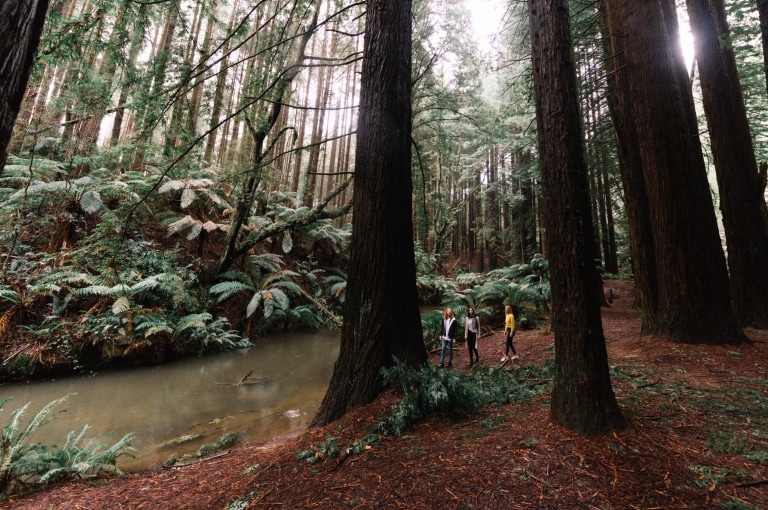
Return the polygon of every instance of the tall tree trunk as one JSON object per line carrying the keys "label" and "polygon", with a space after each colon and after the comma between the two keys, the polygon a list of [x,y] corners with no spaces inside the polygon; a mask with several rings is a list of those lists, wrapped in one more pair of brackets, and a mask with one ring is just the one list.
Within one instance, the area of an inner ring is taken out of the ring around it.
{"label": "tall tree trunk", "polygon": [[485,201],[483,228],[484,250],[484,271],[490,271],[499,268],[498,257],[498,253],[501,246],[501,237],[499,217],[499,208],[496,183],[497,181],[498,170],[503,160],[503,153],[497,144],[492,149],[491,163],[488,169],[486,191],[483,196]]}
{"label": "tall tree trunk", "polygon": [[[411,138],[412,123],[411,96],[411,1],[368,0],[367,9],[353,203],[352,241],[340,352],[329,387],[313,425],[320,426],[336,420],[350,410],[370,402],[382,391],[380,368],[392,365],[395,357],[413,367],[421,366],[428,360],[422,333],[416,286],[412,214]],[[398,320],[390,320],[396,313]]]}
{"label": "tall tree trunk", "polygon": [[178,7],[174,4],[169,7],[160,42],[154,57],[152,68],[152,79],[149,91],[150,102],[143,110],[137,112],[138,137],[136,150],[132,158],[131,169],[138,169],[143,166],[148,145],[151,141],[153,131],[160,118],[159,99],[165,82],[168,65],[179,13]]}
{"label": "tall tree trunk", "polygon": [[626,66],[632,101],[634,122],[640,146],[640,155],[649,203],[659,287],[657,333],[667,335],[672,341],[683,343],[736,344],[746,340],[733,310],[725,258],[721,245],[701,149],[690,87],[681,54],[676,49],[677,22],[674,12],[663,0],[659,2],[637,2],[633,0],[608,0],[608,9],[618,8],[617,14],[624,20]]}
{"label": "tall tree trunk", "polygon": [[658,329],[658,280],[653,235],[650,216],[650,205],[647,194],[640,154],[640,147],[634,122],[633,106],[626,66],[626,37],[621,9],[614,7],[608,9],[608,1],[602,0],[599,7],[601,30],[603,35],[605,60],[608,64],[608,91],[607,100],[617,141],[619,167],[624,195],[624,205],[628,222],[633,271],[636,290],[636,306],[642,306],[641,335],[650,334]]}
{"label": "tall tree trunk", "polygon": [[7,157],[7,146],[10,141],[13,128],[21,106],[29,77],[31,73],[44,25],[49,0],[4,0],[0,5],[0,18],[3,24],[3,35],[0,39],[0,175],[4,167]]}
{"label": "tall tree trunk", "polygon": [[757,0],[757,6],[759,17],[760,30],[761,34],[761,39],[763,54],[764,72],[766,76],[766,89],[768,92],[768,0]]}
{"label": "tall tree trunk", "polygon": [[485,169],[482,171],[478,170],[468,184],[466,206],[467,211],[465,228],[461,231],[457,231],[459,246],[466,246],[467,257],[466,262],[471,271],[478,272],[484,272],[482,250],[483,237],[482,239],[482,204],[481,200],[482,178],[483,174],[490,164],[491,153],[486,149],[485,158]]}
{"label": "tall tree trunk", "polygon": [[741,325],[764,329],[768,328],[768,215],[763,195],[763,187],[759,183],[759,175],[734,54],[729,44],[730,34],[724,6],[722,0],[687,0],[700,76],[704,108],[707,120],[716,174],[727,247],[729,271],[735,309]]}
{"label": "tall tree trunk", "polygon": [[601,201],[605,204],[604,207],[606,240],[605,269],[608,273],[616,274],[619,272],[615,231],[615,226],[610,181],[607,165],[603,155],[600,155],[599,162],[597,170],[599,182],[599,187],[602,197]]}
{"label": "tall tree trunk", "polygon": [[555,368],[550,415],[550,421],[585,435],[599,434],[624,426],[624,421],[611,386],[605,342],[603,334],[598,290],[594,284],[598,276],[594,262],[593,239],[587,171],[584,160],[575,76],[570,38],[570,26],[567,0],[529,0],[530,27],[540,166],[542,175],[542,195],[545,227],[548,232],[552,295],[552,326],[555,336]]}

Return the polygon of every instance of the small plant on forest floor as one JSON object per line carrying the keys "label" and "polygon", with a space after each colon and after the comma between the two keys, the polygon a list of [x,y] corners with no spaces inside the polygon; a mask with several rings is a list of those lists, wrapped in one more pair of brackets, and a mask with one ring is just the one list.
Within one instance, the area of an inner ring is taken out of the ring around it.
{"label": "small plant on forest floor", "polygon": [[503,419],[497,416],[495,417],[488,418],[479,423],[482,427],[489,431],[493,431],[497,429],[499,425],[503,423]]}
{"label": "small plant on forest floor", "polygon": [[248,507],[250,502],[261,494],[261,491],[253,491],[245,495],[230,502],[225,506],[225,510],[244,510]]}
{"label": "small plant on forest floor", "polygon": [[530,438],[525,438],[521,440],[517,443],[519,447],[529,448],[533,448],[539,445],[540,442],[538,438],[528,437]]}
{"label": "small plant on forest floor", "polygon": [[338,441],[332,436],[328,436],[324,442],[323,442],[315,449],[302,450],[297,453],[297,459],[304,460],[312,464],[319,462],[327,458],[335,458],[338,454]]}
{"label": "small plant on forest floor", "polygon": [[694,484],[699,487],[712,488],[718,484],[733,480],[744,481],[749,481],[751,476],[741,469],[737,471],[732,469],[698,465],[690,465],[689,469],[697,474],[697,480],[694,481]]}

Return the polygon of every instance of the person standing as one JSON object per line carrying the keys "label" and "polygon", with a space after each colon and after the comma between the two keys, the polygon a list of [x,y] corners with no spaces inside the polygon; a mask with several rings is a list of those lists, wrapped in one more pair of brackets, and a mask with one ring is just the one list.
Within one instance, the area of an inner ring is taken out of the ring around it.
{"label": "person standing", "polygon": [[[505,354],[501,359],[502,363],[519,358],[517,354],[513,343],[513,339],[515,332],[515,318],[512,312],[512,309],[510,305],[505,305],[505,337],[506,341],[505,346]],[[509,356],[510,350],[512,353],[511,359]]]}
{"label": "person standing", "polygon": [[[468,308],[468,312],[465,324],[465,338],[467,343],[467,347],[469,355],[469,361],[468,366],[472,366],[474,363],[479,362],[479,354],[477,348],[477,340],[480,329],[479,319],[475,313],[474,308]],[[473,353],[475,359],[473,360]]]}
{"label": "person standing", "polygon": [[447,349],[449,354],[448,363],[448,367],[452,367],[453,349],[453,343],[456,337],[457,323],[451,308],[446,308],[445,310],[440,332],[441,344],[440,362],[439,365],[442,369],[444,365],[446,351]]}

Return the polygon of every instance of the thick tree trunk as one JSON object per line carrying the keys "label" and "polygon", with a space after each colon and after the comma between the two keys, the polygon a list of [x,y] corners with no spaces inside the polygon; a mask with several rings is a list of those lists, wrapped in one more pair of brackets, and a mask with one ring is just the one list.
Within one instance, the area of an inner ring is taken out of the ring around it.
{"label": "thick tree trunk", "polygon": [[44,25],[49,0],[4,0],[0,4],[0,31],[3,35],[0,39],[0,174],[4,167],[7,157],[7,148],[24,96],[29,77],[31,73]]}
{"label": "thick tree trunk", "polygon": [[727,247],[731,286],[737,315],[742,325],[764,329],[768,327],[768,229],[768,217],[762,188],[759,184],[757,165],[734,54],[731,46],[727,44],[730,34],[723,0],[688,0],[687,4],[695,43],[695,51],[699,69],[704,108],[706,114],[716,174]]}
{"label": "thick tree trunk", "polygon": [[555,336],[555,366],[550,417],[553,422],[585,435],[600,434],[623,426],[625,422],[612,390],[600,313],[600,293],[595,283],[598,279],[593,250],[593,232],[590,209],[589,186],[583,152],[575,73],[570,40],[570,27],[567,0],[529,0],[530,29],[542,189],[544,225],[549,237],[549,254],[552,294],[552,326]]}
{"label": "thick tree trunk", "polygon": [[656,332],[667,336],[673,341],[683,343],[736,344],[746,340],[733,311],[725,258],[721,245],[701,148],[691,92],[682,57],[676,47],[677,21],[673,9],[668,9],[667,0],[656,2],[637,2],[633,0],[608,0],[608,7],[624,20],[626,67],[632,102],[634,124],[638,139],[652,227],[659,288],[659,302]]}
{"label": "thick tree trunk", "polygon": [[416,286],[412,216],[411,142],[412,115],[411,108],[411,1],[368,0],[367,9],[353,203],[352,242],[340,352],[329,387],[313,425],[320,426],[336,420],[352,409],[371,402],[383,389],[380,368],[393,364],[395,357],[411,366],[422,366],[427,358],[422,333]]}

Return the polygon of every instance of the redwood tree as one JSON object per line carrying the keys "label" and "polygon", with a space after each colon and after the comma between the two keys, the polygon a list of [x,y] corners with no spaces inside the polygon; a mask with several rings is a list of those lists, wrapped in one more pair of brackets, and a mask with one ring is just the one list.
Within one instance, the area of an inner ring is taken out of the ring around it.
{"label": "redwood tree", "polygon": [[686,0],[694,38],[696,59],[699,67],[703,103],[708,125],[712,154],[714,161],[726,240],[731,284],[736,312],[742,325],[763,328],[768,327],[768,226],[768,216],[761,184],[734,53],[729,43],[730,34],[723,0]]}
{"label": "redwood tree", "polygon": [[567,0],[529,0],[529,13],[538,140],[542,181],[542,209],[545,228],[548,234],[552,301],[552,326],[555,336],[555,368],[550,415],[551,421],[583,434],[592,435],[606,432],[624,426],[624,421],[611,386],[605,342],[602,328],[599,292],[594,283],[598,278],[595,262],[588,179],[583,150]]}
{"label": "redwood tree", "polygon": [[48,0],[3,0],[0,4],[0,62],[0,172],[2,172],[7,156],[6,151],[24,95],[42,33],[48,6]]}
{"label": "redwood tree", "polygon": [[313,425],[320,426],[336,420],[352,409],[372,401],[383,389],[380,368],[393,365],[393,356],[414,367],[426,363],[427,355],[423,340],[416,285],[412,215],[411,147],[412,112],[411,103],[411,1],[368,0],[361,81],[361,92],[354,179],[352,238],[340,351],[329,387]]}
{"label": "redwood tree", "polygon": [[651,334],[656,330],[658,307],[658,285],[653,236],[650,217],[650,204],[647,197],[640,153],[640,146],[635,127],[630,86],[627,75],[625,47],[626,35],[624,31],[619,9],[607,9],[607,0],[602,0],[599,5],[600,22],[607,68],[608,92],[607,101],[617,142],[619,165],[624,196],[625,209],[629,231],[635,287],[635,306],[640,306],[642,311],[641,334]]}
{"label": "redwood tree", "polygon": [[625,65],[633,116],[625,119],[633,123],[640,149],[639,153],[648,200],[658,280],[658,314],[654,325],[655,333],[666,335],[673,341],[682,343],[735,344],[746,340],[733,311],[729,280],[704,164],[690,86],[679,46],[678,31],[673,0],[638,2],[634,0],[608,0],[609,20],[623,20],[622,27],[610,26],[612,32],[623,31]]}

